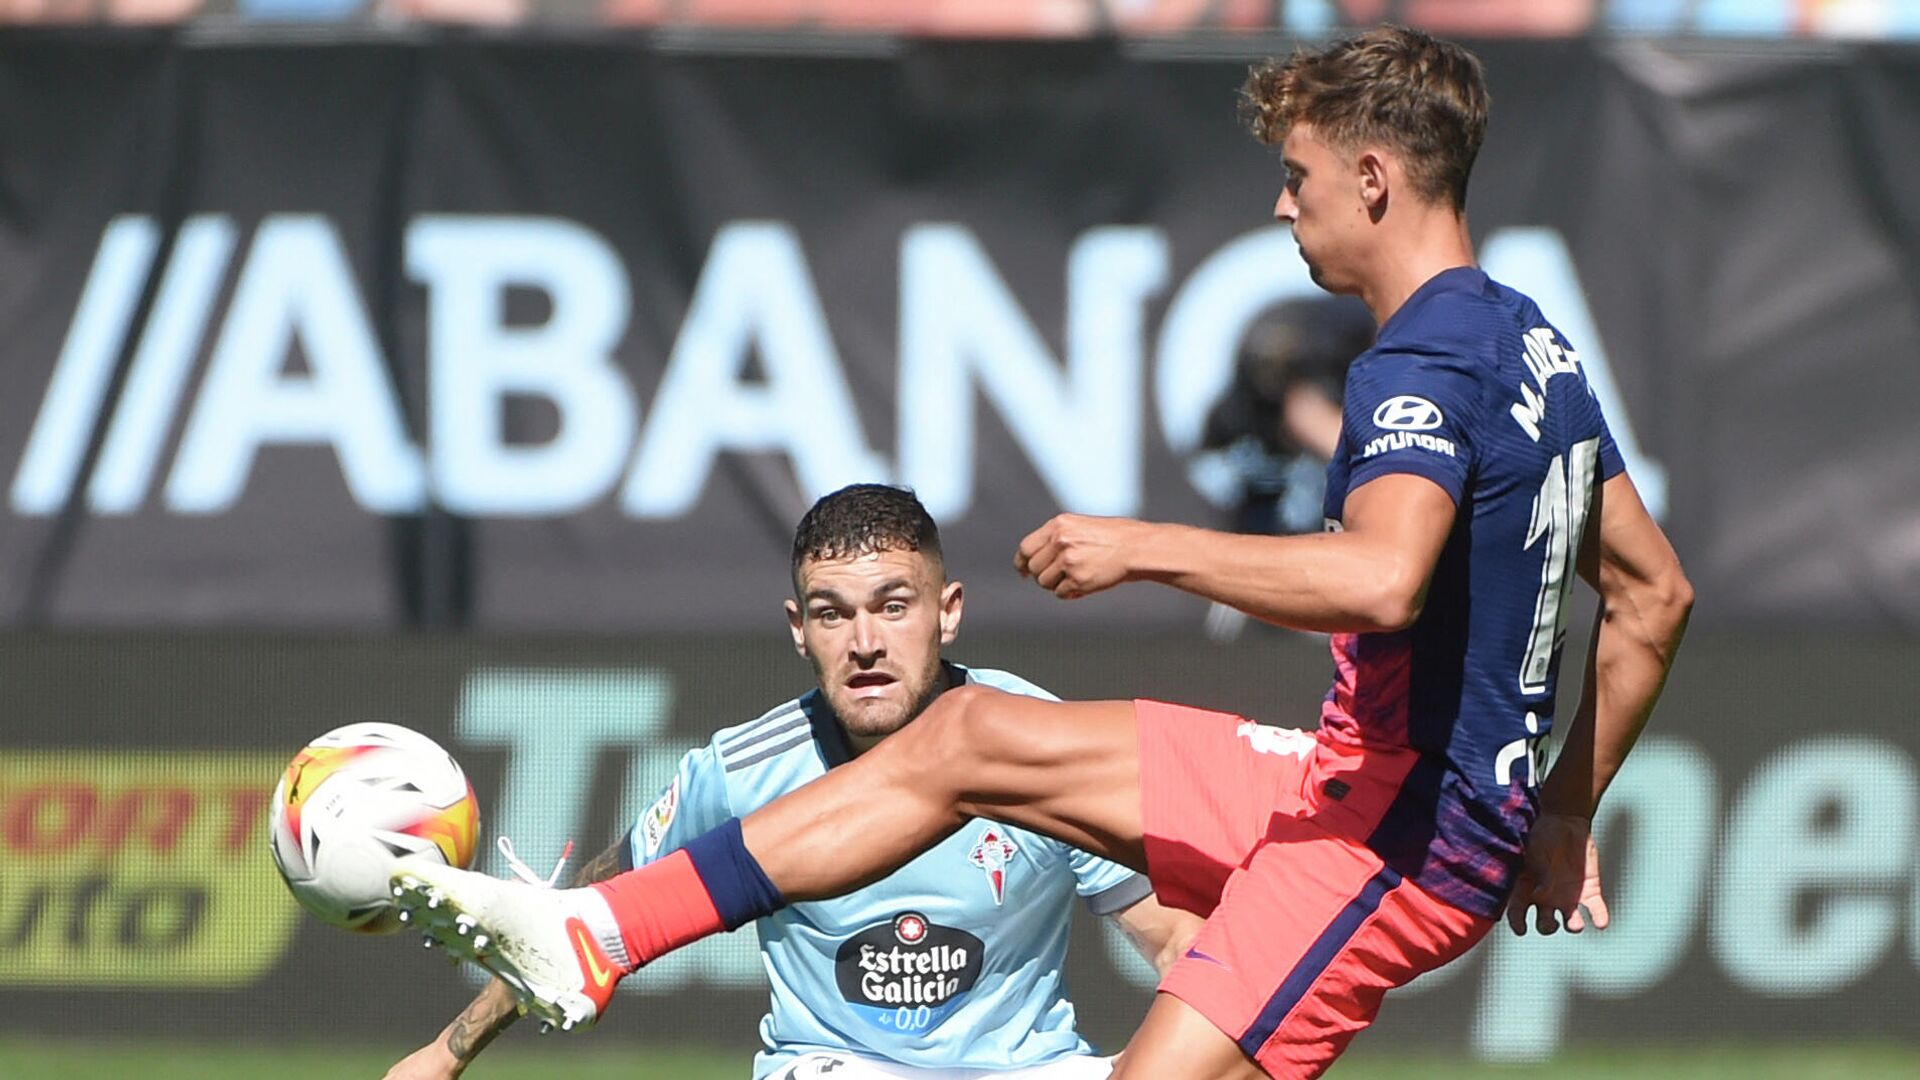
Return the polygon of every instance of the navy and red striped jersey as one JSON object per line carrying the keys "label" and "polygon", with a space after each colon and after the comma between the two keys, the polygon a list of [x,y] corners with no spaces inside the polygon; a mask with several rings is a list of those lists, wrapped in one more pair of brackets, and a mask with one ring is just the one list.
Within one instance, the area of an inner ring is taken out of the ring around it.
{"label": "navy and red striped jersey", "polygon": [[1393,868],[1450,903],[1479,914],[1494,915],[1504,903],[1535,808],[1541,751],[1551,727],[1569,589],[1594,486],[1625,468],[1577,356],[1531,300],[1473,268],[1455,268],[1426,281],[1382,326],[1373,346],[1353,363],[1347,383],[1341,444],[1329,466],[1325,510],[1330,528],[1338,528],[1348,493],[1383,474],[1411,473],[1435,482],[1453,499],[1457,511],[1417,622],[1401,632],[1334,634],[1335,680],[1321,710],[1324,739],[1413,747],[1421,756],[1369,843]]}

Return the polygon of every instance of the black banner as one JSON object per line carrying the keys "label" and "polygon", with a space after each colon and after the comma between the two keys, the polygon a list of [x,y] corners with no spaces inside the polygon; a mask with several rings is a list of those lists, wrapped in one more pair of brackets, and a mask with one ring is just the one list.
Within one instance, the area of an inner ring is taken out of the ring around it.
{"label": "black banner", "polygon": [[[7,210],[0,223],[0,465],[0,622],[16,626],[244,626],[673,632],[751,628],[780,589],[790,528],[812,497],[856,478],[911,483],[941,519],[981,627],[1197,626],[1200,605],[1147,588],[1062,606],[1005,572],[1015,541],[1056,509],[1221,521],[1195,449],[1248,322],[1276,301],[1312,291],[1285,231],[1267,224],[1279,166],[1237,126],[1233,104],[1246,59],[1160,59],[1107,42],[897,45],[868,56],[771,56],[679,51],[637,37],[493,38],[450,31],[308,43],[257,35],[13,33],[0,33],[0,128]],[[1880,47],[1759,53],[1581,41],[1484,46],[1496,111],[1469,205],[1484,266],[1536,297],[1579,349],[1641,486],[1669,525],[1702,595],[1697,625],[1815,624],[1912,632],[1920,619],[1920,296],[1920,192],[1920,51]]]}

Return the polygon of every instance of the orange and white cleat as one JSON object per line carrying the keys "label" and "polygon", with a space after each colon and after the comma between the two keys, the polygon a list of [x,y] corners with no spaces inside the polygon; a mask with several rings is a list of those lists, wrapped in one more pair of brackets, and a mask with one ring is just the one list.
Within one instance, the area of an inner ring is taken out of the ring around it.
{"label": "orange and white cleat", "polygon": [[551,887],[559,868],[544,882],[515,857],[504,837],[500,846],[518,880],[496,878],[422,859],[402,858],[390,877],[391,893],[405,923],[422,931],[425,942],[497,975],[512,989],[522,1010],[542,1020],[542,1033],[554,1028],[569,1031],[590,1026],[603,1013],[626,966],[626,951],[611,912],[599,894],[591,888],[558,890]]}

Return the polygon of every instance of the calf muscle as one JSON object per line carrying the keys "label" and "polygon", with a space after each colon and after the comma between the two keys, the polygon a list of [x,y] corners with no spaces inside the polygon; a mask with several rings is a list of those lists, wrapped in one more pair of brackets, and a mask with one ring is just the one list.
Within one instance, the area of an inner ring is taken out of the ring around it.
{"label": "calf muscle", "polygon": [[1059,703],[967,686],[943,694],[915,721],[859,758],[742,819],[743,839],[767,876],[790,902],[840,895],[884,877],[973,818],[982,817],[1033,830],[1142,870],[1138,745],[1131,702]]}

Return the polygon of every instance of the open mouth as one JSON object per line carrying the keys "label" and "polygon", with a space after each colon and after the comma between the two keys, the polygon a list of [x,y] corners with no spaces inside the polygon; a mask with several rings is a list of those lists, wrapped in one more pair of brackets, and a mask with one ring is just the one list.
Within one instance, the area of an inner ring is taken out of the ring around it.
{"label": "open mouth", "polygon": [[879,689],[890,685],[897,681],[893,676],[880,672],[863,672],[850,677],[846,684],[849,690],[856,691]]}

